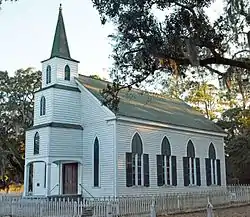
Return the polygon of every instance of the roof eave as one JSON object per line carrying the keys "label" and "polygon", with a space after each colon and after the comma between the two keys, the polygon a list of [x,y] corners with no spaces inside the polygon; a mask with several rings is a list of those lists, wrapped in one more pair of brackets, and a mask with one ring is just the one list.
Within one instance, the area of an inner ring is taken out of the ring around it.
{"label": "roof eave", "polygon": [[78,63],[80,63],[80,61],[70,58],[63,57],[59,56],[54,56],[52,57],[51,57],[45,60],[41,61],[41,63],[43,63],[54,58],[59,58],[67,60]]}

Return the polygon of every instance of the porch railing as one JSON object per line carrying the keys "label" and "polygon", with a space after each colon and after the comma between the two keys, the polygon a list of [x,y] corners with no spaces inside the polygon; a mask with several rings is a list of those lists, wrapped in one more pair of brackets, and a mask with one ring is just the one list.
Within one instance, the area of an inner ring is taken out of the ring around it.
{"label": "porch railing", "polygon": [[82,188],[80,189],[84,190],[87,194],[88,192],[88,194],[92,199],[96,199],[95,198],[85,187],[81,184],[78,185]]}

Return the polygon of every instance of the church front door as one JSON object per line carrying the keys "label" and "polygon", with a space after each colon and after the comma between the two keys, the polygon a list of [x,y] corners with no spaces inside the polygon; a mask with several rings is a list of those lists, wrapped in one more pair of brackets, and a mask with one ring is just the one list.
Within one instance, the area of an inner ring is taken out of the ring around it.
{"label": "church front door", "polygon": [[77,194],[78,192],[78,163],[70,163],[66,164],[63,164],[62,179],[63,177],[63,194]]}

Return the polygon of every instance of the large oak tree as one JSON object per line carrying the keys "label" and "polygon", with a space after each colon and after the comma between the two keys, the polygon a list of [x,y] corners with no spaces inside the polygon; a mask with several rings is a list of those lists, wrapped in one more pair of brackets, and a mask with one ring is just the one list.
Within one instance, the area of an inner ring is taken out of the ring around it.
{"label": "large oak tree", "polygon": [[35,91],[41,87],[41,71],[34,71],[32,68],[24,69],[17,70],[13,77],[9,76],[7,72],[0,71],[0,143],[0,178],[4,175],[10,176],[12,180],[16,176],[21,180],[23,179],[24,161],[25,130],[33,125],[33,118],[34,96]]}
{"label": "large oak tree", "polygon": [[[111,22],[117,27],[116,33],[110,36],[113,40],[113,50],[114,66],[112,72],[114,80],[113,85],[109,85],[103,94],[106,98],[106,105],[113,107],[117,105],[114,101],[120,102],[117,94],[120,89],[126,87],[130,87],[135,84],[139,84],[144,81],[153,76],[158,76],[162,73],[174,73],[183,76],[189,71],[194,71],[198,68],[200,69],[196,71],[208,70],[213,73],[217,73],[221,77],[227,77],[227,72],[235,68],[246,69],[249,73],[250,67],[249,50],[250,32],[248,32],[250,21],[250,13],[246,10],[250,6],[248,0],[225,0],[220,2],[224,12],[214,21],[212,21],[206,9],[210,7],[214,1],[210,0],[92,0],[101,17],[102,23]],[[157,17],[158,12],[165,14],[165,19],[162,20]],[[218,66],[223,66],[219,71]]]}

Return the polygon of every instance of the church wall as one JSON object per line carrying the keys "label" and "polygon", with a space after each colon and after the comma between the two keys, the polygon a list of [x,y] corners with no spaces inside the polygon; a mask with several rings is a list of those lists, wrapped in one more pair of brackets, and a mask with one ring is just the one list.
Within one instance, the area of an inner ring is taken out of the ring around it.
{"label": "church wall", "polygon": [[[56,62],[54,57],[53,59],[48,60],[42,63],[42,88],[50,86],[56,83],[57,83],[57,64],[56,66],[57,60]],[[46,84],[46,76],[47,66],[50,65],[51,69],[51,83]]]}
{"label": "church wall", "polygon": [[[44,127],[42,128],[26,131],[25,148],[25,165],[26,165],[31,162],[35,162],[33,164],[33,195],[45,195],[46,193],[46,189],[44,186],[44,172],[45,174],[44,166],[45,166],[44,162],[47,161],[47,158],[49,150],[49,136],[51,128],[49,127]],[[34,137],[36,132],[40,133],[39,134],[39,154],[35,155],[34,154]],[[25,183],[25,188],[26,186],[26,181]]]}
{"label": "church wall", "polygon": [[[82,91],[82,126],[84,127],[83,134],[83,172],[82,183],[83,187],[87,189],[94,197],[110,196],[115,194],[114,190],[115,180],[114,151],[114,125],[107,123],[106,118],[111,116],[102,106],[100,102],[90,94],[87,90],[83,88]],[[94,187],[94,174],[93,176],[94,163],[93,165],[94,159],[93,155],[94,153],[94,141],[97,136],[99,143],[99,187]],[[89,197],[90,195],[83,190],[83,195]]]}
{"label": "church wall", "polygon": [[78,92],[65,90],[59,89],[54,89],[53,112],[53,117],[52,121],[55,122],[63,123],[78,124],[78,126],[81,122],[81,118],[79,117],[81,106],[80,102],[81,98],[80,93]]}
{"label": "church wall", "polygon": [[[53,92],[53,88],[49,88],[39,92],[35,93],[34,110],[34,126],[37,125],[48,123],[52,121],[53,109],[53,97],[54,99]],[[40,105],[41,97],[44,96],[46,100],[46,111],[45,115],[40,116]]]}
{"label": "church wall", "polygon": [[[181,131],[179,131],[138,124],[134,124],[126,122],[117,121],[117,126],[116,130],[117,134],[117,178],[117,195],[151,194],[169,192],[178,192],[211,189],[206,186],[205,157],[206,159],[208,156],[208,149],[211,142],[214,144],[216,152],[217,158],[221,160],[221,175],[222,185],[226,186],[225,169],[225,161],[223,143],[223,138],[214,136],[204,135]],[[137,131],[140,135],[143,143],[143,151],[145,154],[149,154],[150,187],[146,187],[142,186],[138,187],[126,187],[126,152],[131,152],[131,147],[132,137]],[[156,155],[161,153],[161,142],[165,135],[168,138],[171,146],[171,153],[177,157],[177,186],[161,187],[157,186],[157,174]],[[189,187],[184,187],[183,168],[183,157],[186,156],[187,147],[187,143],[190,138],[195,146],[196,157],[200,157],[201,177],[201,186]]]}
{"label": "church wall", "polygon": [[[78,63],[68,60],[65,59],[55,58],[55,62],[57,66],[57,83],[60,84],[64,84],[68,86],[76,86],[74,79],[74,77],[78,77]],[[70,68],[70,81],[66,81],[64,78],[65,74],[64,75],[64,70],[66,65],[68,65]]]}
{"label": "church wall", "polygon": [[[76,86],[75,82],[74,81],[74,77],[78,77],[78,63],[68,60],[55,57],[51,59],[44,62],[43,61],[42,68],[42,87],[44,87],[52,85],[56,83],[59,84],[63,84],[69,86]],[[64,69],[66,65],[69,65],[70,69],[70,74],[71,76],[70,81],[68,81],[64,80]],[[46,69],[49,64],[51,67],[51,83],[47,84],[46,83]]]}
{"label": "church wall", "polygon": [[58,157],[56,156],[63,157],[81,157],[82,155],[82,130],[66,128],[51,128],[50,138],[49,157]]}
{"label": "church wall", "polygon": [[45,183],[46,185],[45,174],[45,163],[43,162],[37,162],[33,164],[33,194],[36,195],[46,195],[46,188]]}
{"label": "church wall", "polygon": [[[46,127],[42,128],[26,131],[25,150],[25,157],[27,160],[32,159],[38,159],[43,158],[48,155],[48,151],[49,149],[48,144],[49,146],[49,141],[50,127]],[[40,140],[39,150],[39,154],[38,155],[34,155],[34,137],[36,132],[40,133],[39,134]]]}

